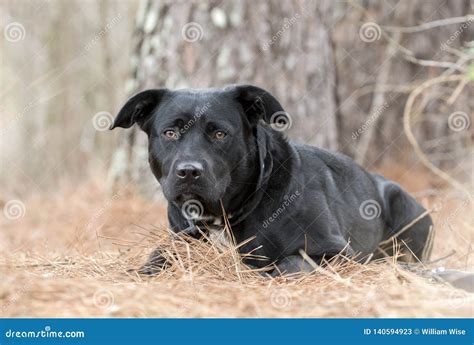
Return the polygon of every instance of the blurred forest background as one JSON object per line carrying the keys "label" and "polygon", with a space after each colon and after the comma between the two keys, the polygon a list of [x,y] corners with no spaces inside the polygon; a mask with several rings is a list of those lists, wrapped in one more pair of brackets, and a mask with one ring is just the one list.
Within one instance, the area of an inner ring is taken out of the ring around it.
{"label": "blurred forest background", "polygon": [[[366,1],[117,1],[1,0],[0,5],[3,34],[1,45],[1,168],[0,175],[1,187],[8,195],[17,197],[34,192],[42,193],[56,189],[60,181],[78,181],[101,172],[111,189],[119,182],[137,181],[150,176],[147,165],[146,139],[137,130],[109,132],[105,129],[126,98],[139,90],[155,87],[173,88],[222,86],[233,83],[251,83],[267,89],[279,98],[293,120],[288,135],[291,139],[344,152],[366,167],[374,168],[385,164],[410,165],[419,160],[403,134],[403,116],[408,97],[423,83],[436,78],[443,79],[425,88],[415,100],[410,114],[412,131],[422,150],[436,167],[449,170],[459,181],[472,178],[472,129],[470,125],[474,104],[472,83],[474,47],[473,0],[410,1],[406,0]],[[145,182],[143,191],[150,191],[149,184]]]}
{"label": "blurred forest background", "polygon": [[[166,205],[148,166],[146,138],[138,129],[107,131],[116,113],[131,95],[146,88],[216,87],[234,83],[253,83],[275,94],[290,115],[291,127],[284,133],[293,140],[347,153],[368,170],[380,172],[401,185],[432,213],[435,225],[433,260],[423,267],[429,270],[446,267],[474,271],[473,216],[474,22],[474,0],[313,0],[222,1],[40,0],[0,0],[0,209],[0,316],[45,317],[137,316],[344,317],[473,317],[474,296],[398,268],[391,261],[334,268],[325,275],[314,274],[305,280],[266,279],[242,266],[233,250],[220,251],[207,242],[189,243],[172,239],[167,234]],[[150,281],[130,272],[130,268],[137,268],[156,245],[165,246],[174,260],[172,267]]]}

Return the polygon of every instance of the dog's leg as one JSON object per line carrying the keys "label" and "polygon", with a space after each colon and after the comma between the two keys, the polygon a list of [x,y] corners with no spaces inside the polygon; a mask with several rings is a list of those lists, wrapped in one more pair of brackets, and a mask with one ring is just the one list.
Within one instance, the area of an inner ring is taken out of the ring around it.
{"label": "dog's leg", "polygon": [[179,231],[178,234],[182,234],[190,236],[194,238],[199,238],[201,234],[198,228],[193,220],[188,220],[188,227],[183,230]]}
{"label": "dog's leg", "polygon": [[[157,247],[150,255],[146,263],[137,270],[138,273],[144,275],[153,276],[159,273],[159,272],[167,267],[168,263],[167,259],[162,255],[161,251]],[[189,226],[183,230],[174,235],[183,235],[190,236],[194,238],[198,238],[202,235],[199,230],[193,221],[188,221]]]}
{"label": "dog's leg", "polygon": [[292,255],[282,259],[281,261],[277,263],[276,268],[270,275],[274,277],[283,274],[288,274],[302,272],[310,272],[314,271],[314,267],[310,264],[299,255]]}
{"label": "dog's leg", "polygon": [[160,250],[159,249],[155,249],[150,255],[146,263],[137,270],[138,273],[144,275],[152,276],[156,275],[167,266],[167,262],[166,258],[162,255]]}
{"label": "dog's leg", "polygon": [[272,272],[271,276],[275,277],[282,274],[288,274],[302,272],[311,272],[315,271],[314,264],[318,265],[318,266],[322,264],[323,260],[328,260],[340,254],[344,254],[346,259],[361,260],[366,258],[358,258],[356,254],[350,246],[347,245],[339,251],[329,251],[321,255],[307,255],[305,251],[300,251],[302,255],[293,255],[286,257],[279,261],[276,265],[276,269]]}

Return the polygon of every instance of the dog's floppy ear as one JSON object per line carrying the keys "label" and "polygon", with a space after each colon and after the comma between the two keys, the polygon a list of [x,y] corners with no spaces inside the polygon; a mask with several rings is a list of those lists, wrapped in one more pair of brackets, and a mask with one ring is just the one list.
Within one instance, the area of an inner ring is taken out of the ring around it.
{"label": "dog's floppy ear", "polygon": [[273,122],[274,118],[280,114],[287,114],[277,99],[269,92],[261,88],[251,85],[232,85],[225,88],[224,90],[232,93],[242,106],[245,113],[250,123],[255,125],[261,119],[270,124]]}
{"label": "dog's floppy ear", "polygon": [[109,129],[111,130],[116,127],[127,128],[131,127],[134,123],[138,123],[141,128],[146,120],[162,99],[167,90],[168,89],[151,89],[139,93],[130,98],[121,109]]}

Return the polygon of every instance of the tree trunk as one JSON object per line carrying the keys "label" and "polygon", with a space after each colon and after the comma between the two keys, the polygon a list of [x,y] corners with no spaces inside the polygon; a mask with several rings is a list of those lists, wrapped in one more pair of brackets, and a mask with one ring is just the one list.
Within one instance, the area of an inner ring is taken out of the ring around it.
{"label": "tree trunk", "polygon": [[[135,51],[132,61],[132,79],[129,86],[130,94],[148,88],[164,87],[173,88],[195,88],[216,87],[237,83],[250,83],[266,89],[276,96],[289,114],[293,123],[287,134],[301,142],[331,149],[338,149],[338,140],[335,91],[336,85],[335,67],[329,30],[333,10],[333,1],[279,1],[257,2],[248,0],[232,2],[202,2],[146,1],[142,3],[137,16],[134,35]],[[117,152],[111,172],[111,181],[128,174],[133,179],[139,179],[144,191],[149,190],[150,176],[147,165],[146,137],[135,129]],[[133,145],[132,155],[127,157],[124,145]],[[122,159],[129,159],[124,165]]]}
{"label": "tree trunk", "polygon": [[[236,83],[249,83],[265,88],[277,97],[290,115],[293,124],[287,135],[296,141],[343,152],[355,158],[361,164],[371,169],[386,157],[396,160],[401,156],[410,159],[414,155],[406,155],[407,142],[403,131],[402,114],[408,95],[415,86],[444,72],[444,68],[418,65],[417,59],[457,62],[454,55],[443,50],[442,46],[459,28],[459,24],[444,26],[412,33],[402,33],[386,30],[387,26],[413,26],[439,19],[466,15],[469,10],[469,0],[419,2],[387,1],[382,3],[372,0],[361,2],[307,1],[292,0],[286,1],[151,1],[141,2],[137,17],[134,38],[134,54],[132,58],[132,77],[128,86],[129,94],[148,88],[160,87],[177,88],[189,87],[193,88],[216,87]],[[427,92],[426,96],[432,98],[421,111],[427,114],[416,117],[415,133],[420,140],[428,142],[438,137],[451,136],[449,145],[424,149],[442,164],[466,147],[467,130],[459,134],[449,129],[448,116],[457,110],[469,114],[469,87],[464,88],[454,104],[447,106],[442,94],[452,93],[454,85],[443,85]],[[111,170],[111,182],[125,176],[125,180],[137,180],[144,191],[150,191],[149,184],[156,185],[147,166],[147,148],[144,134],[135,129],[125,135]],[[449,42],[450,47],[459,49],[472,36],[474,25],[470,25],[454,40]],[[364,24],[375,25],[378,30],[375,39],[364,38],[361,31]],[[451,87],[448,91],[441,89],[447,86]]]}

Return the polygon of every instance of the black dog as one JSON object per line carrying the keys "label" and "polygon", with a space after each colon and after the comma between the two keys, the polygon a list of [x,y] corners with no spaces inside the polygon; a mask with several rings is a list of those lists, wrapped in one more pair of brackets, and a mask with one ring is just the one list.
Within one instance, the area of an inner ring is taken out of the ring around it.
{"label": "black dog", "polygon": [[[129,99],[120,111],[111,127],[129,128],[136,122],[149,137],[149,163],[168,201],[168,216],[171,229],[175,232],[183,231],[193,236],[199,236],[200,230],[217,231],[223,227],[223,209],[226,214],[237,243],[256,237],[240,249],[244,252],[268,259],[245,259],[248,264],[259,268],[275,262],[280,271],[292,272],[312,268],[300,255],[302,250],[315,262],[319,263],[323,257],[329,258],[342,252],[347,256],[366,260],[391,253],[392,244],[389,239],[395,235],[401,246],[414,257],[422,259],[432,223],[431,218],[426,216],[398,236],[397,231],[424,213],[425,209],[396,184],[380,176],[365,171],[348,157],[313,147],[288,142],[278,130],[290,119],[280,104],[269,92],[255,86],[239,85],[221,89],[179,90],[156,89],[144,91]],[[155,273],[164,265],[164,259],[155,251],[142,272]],[[386,243],[385,249],[379,247],[381,243]]]}

